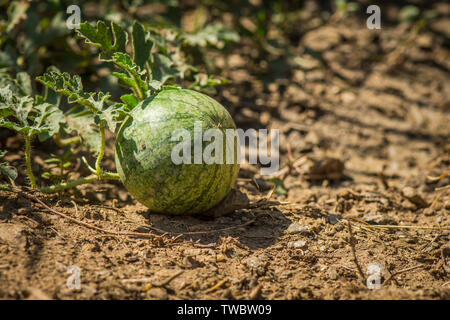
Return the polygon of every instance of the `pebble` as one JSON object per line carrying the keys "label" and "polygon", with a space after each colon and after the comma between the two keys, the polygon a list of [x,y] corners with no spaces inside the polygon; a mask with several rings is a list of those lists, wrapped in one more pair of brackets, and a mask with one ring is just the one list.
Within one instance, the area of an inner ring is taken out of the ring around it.
{"label": "pebble", "polygon": [[365,215],[363,219],[367,222],[372,224],[385,225],[397,225],[398,223],[394,218],[386,214],[368,214],[370,215]]}
{"label": "pebble", "polygon": [[426,201],[424,200],[422,196],[418,194],[418,193],[414,188],[410,187],[406,187],[402,189],[402,193],[404,197],[414,204],[419,207],[425,207],[428,205]]}
{"label": "pebble", "polygon": [[340,215],[336,214],[329,214],[327,218],[327,219],[330,224],[334,225],[339,222],[339,221],[343,219],[344,218]]}
{"label": "pebble", "polygon": [[338,278],[338,274],[336,270],[337,269],[331,268],[327,271],[328,278],[332,280],[336,280]]}
{"label": "pebble", "polygon": [[251,270],[255,272],[259,275],[263,275],[266,271],[267,266],[267,262],[257,257],[253,256],[254,257],[250,257],[243,260],[243,263]]}
{"label": "pebble", "polygon": [[427,207],[429,208],[425,208],[423,212],[424,215],[427,216],[432,216],[436,214],[435,210],[431,209],[433,208]]}
{"label": "pebble", "polygon": [[287,244],[288,248],[296,248],[303,249],[307,247],[307,242],[303,240],[300,240],[296,241],[290,242]]}
{"label": "pebble", "polygon": [[155,287],[157,288],[152,288],[147,291],[148,295],[152,297],[153,298],[160,300],[166,300],[168,297],[167,291],[163,288],[159,288]]}
{"label": "pebble", "polygon": [[287,228],[286,232],[289,234],[299,234],[297,233],[304,234],[309,234],[310,232],[310,226],[300,225],[296,223],[293,223]]}

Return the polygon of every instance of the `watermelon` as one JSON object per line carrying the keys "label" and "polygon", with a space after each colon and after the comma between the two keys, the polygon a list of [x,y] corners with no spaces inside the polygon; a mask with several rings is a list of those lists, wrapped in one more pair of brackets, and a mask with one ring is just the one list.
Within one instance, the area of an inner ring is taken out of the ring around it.
{"label": "watermelon", "polygon": [[[237,159],[239,145],[238,138],[234,139],[234,161],[227,162],[223,151],[224,160],[211,163],[194,161],[194,128],[201,123],[202,134],[209,129],[220,129],[223,134],[223,145],[225,150],[227,129],[236,129],[235,123],[230,115],[222,105],[207,95],[191,90],[176,88],[166,88],[157,94],[140,102],[133,110],[130,117],[120,126],[115,145],[115,161],[120,178],[129,192],[134,198],[154,212],[174,215],[199,213],[207,210],[220,202],[230,191],[234,184],[238,174],[239,166]],[[178,129],[183,129],[190,133],[192,161],[175,164],[172,157],[172,150],[181,142],[173,139],[173,133]],[[200,147],[205,148],[209,142],[203,142]]]}

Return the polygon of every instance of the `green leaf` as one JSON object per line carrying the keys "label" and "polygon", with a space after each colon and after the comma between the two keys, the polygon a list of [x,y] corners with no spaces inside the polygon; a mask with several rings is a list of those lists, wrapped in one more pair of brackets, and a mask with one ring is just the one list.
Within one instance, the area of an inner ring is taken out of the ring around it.
{"label": "green leaf", "polygon": [[223,78],[214,78],[213,76],[209,76],[209,78],[206,74],[200,73],[199,73],[194,76],[195,82],[189,87],[192,89],[199,91],[207,91],[213,90],[213,87],[224,84],[227,84],[231,82],[227,79]]}
{"label": "green leaf", "polygon": [[47,103],[42,104],[37,106],[37,109],[41,111],[41,113],[37,119],[41,122],[45,123],[45,126],[38,130],[39,138],[40,141],[44,141],[52,137],[59,131],[61,124],[65,124],[65,118],[61,110],[55,106]]}
{"label": "green leaf", "polygon": [[132,29],[132,37],[133,55],[133,59],[137,65],[143,68],[146,62],[150,60],[150,56],[154,43],[149,39],[148,32],[146,32],[143,26],[139,22],[134,22]]}
{"label": "green leaf", "polygon": [[411,21],[413,21],[419,17],[420,13],[420,9],[417,7],[413,5],[405,5],[400,11],[400,20],[404,22]]}
{"label": "green leaf", "polygon": [[0,163],[0,174],[1,174],[13,180],[14,180],[17,178],[18,174],[18,172],[16,168],[8,164],[10,163],[6,162],[2,162],[4,163]]}
{"label": "green leaf", "polygon": [[211,46],[216,48],[221,49],[228,43],[233,42],[238,42],[240,39],[239,35],[235,32],[226,28],[223,24],[219,23],[209,25],[204,28],[193,34],[186,34],[182,35],[183,40],[184,38],[184,43],[188,44],[192,46],[197,46],[202,47]]}
{"label": "green leaf", "polygon": [[32,95],[32,89],[31,82],[30,78],[27,73],[23,72],[17,72],[16,79],[12,78],[6,71],[5,69],[0,70],[0,88],[4,88],[8,86],[10,87],[11,93],[13,95],[17,95],[21,96],[28,95]]}
{"label": "green leaf", "polygon": [[134,89],[138,88],[138,85],[134,79],[125,73],[123,72],[112,72],[112,75],[119,79],[119,85],[129,89]]}
{"label": "green leaf", "polygon": [[[18,174],[18,172],[16,168],[12,166],[7,162],[6,161],[1,163],[0,164],[0,175],[6,176],[7,177],[12,180],[14,180],[17,178]],[[7,152],[5,151],[1,151],[0,149],[0,159],[1,159],[5,156]]]}
{"label": "green leaf", "polygon": [[79,135],[83,141],[91,151],[98,153],[99,152],[101,143],[99,130],[90,111],[83,111],[85,112],[71,113],[66,117],[67,130],[69,134],[71,131],[75,131]]}
{"label": "green leaf", "polygon": [[32,95],[33,93],[32,85],[30,76],[25,72],[18,72],[16,76],[18,86],[20,87],[24,95]]}
{"label": "green leaf", "polygon": [[[9,85],[4,88],[0,88],[0,108],[4,110],[10,110],[14,116],[21,126],[26,126],[28,123],[28,117],[33,107],[33,98],[29,96],[18,96],[14,94]],[[11,129],[17,130],[12,127],[8,124],[0,120],[0,126],[4,126],[7,125]]]}
{"label": "green leaf", "polygon": [[[154,80],[150,80],[148,84],[150,89],[154,91],[155,92],[162,90],[163,86],[161,82],[162,81]],[[148,93],[148,96],[152,95],[150,94],[152,93]]]}
{"label": "green leaf", "polygon": [[272,178],[268,180],[272,182],[276,185],[275,191],[276,193],[282,195],[286,195],[288,193],[284,185],[282,180],[278,178]]}
{"label": "green leaf", "polygon": [[112,56],[112,60],[116,65],[129,73],[130,77],[127,76],[122,73],[115,72],[112,74],[116,76],[123,82],[121,83],[125,85],[135,89],[139,95],[141,99],[146,98],[146,93],[148,89],[148,85],[146,83],[141,77],[147,72],[141,69],[131,58],[128,54],[124,53],[116,53]]}
{"label": "green leaf", "polygon": [[103,106],[110,97],[109,93],[104,93],[100,92],[96,93],[83,92],[83,87],[80,76],[75,75],[72,79],[68,73],[60,73],[56,71],[50,71],[41,76],[36,78],[37,81],[57,92],[67,96],[69,103],[78,103],[86,107],[94,113],[101,112]]}
{"label": "green leaf", "polygon": [[[125,106],[119,103],[109,103],[109,102],[110,94],[101,92],[94,93],[84,92],[80,76],[74,76],[72,79],[69,74],[56,71],[50,71],[42,76],[37,78],[39,82],[52,89],[67,96],[69,103],[76,103],[88,108],[84,110],[75,109],[78,114],[72,119],[68,119],[68,126],[76,130],[80,135],[93,149],[100,145],[96,139],[92,139],[92,131],[90,127],[84,130],[78,120],[81,115],[86,121],[86,117],[90,117],[91,121],[86,123],[86,125],[95,123],[94,118],[98,120],[105,120],[109,129],[115,131],[118,122],[122,121],[126,113]],[[116,59],[116,57],[121,58],[120,63],[139,75],[139,67],[133,63],[127,54],[120,53],[116,53],[112,56]],[[105,108],[108,103],[111,105]],[[97,151],[100,149],[94,149]]]}
{"label": "green leaf", "polygon": [[80,23],[80,29],[77,30],[80,36],[86,39],[86,43],[99,47],[102,51],[99,59],[109,61],[114,53],[119,52],[126,53],[127,33],[116,23],[112,21],[112,34],[111,32],[111,28],[107,26],[103,21],[97,21],[97,28],[93,27],[92,25],[87,22]]}
{"label": "green leaf", "polygon": [[103,110],[103,111],[100,116],[100,120],[104,120],[107,124],[108,128],[113,132],[116,130],[117,124],[123,120],[128,114],[128,113],[125,109],[125,105],[120,103],[116,103]]}
{"label": "green leaf", "polygon": [[135,95],[131,94],[126,94],[128,95],[122,95],[120,98],[128,107],[129,110],[132,110],[139,102]]}
{"label": "green leaf", "polygon": [[[57,106],[44,102],[44,98],[40,96],[32,97],[28,95],[21,96],[16,92],[12,92],[10,84],[4,88],[0,88],[0,127],[5,127],[29,136],[39,135],[39,138],[43,141],[56,133],[59,129],[61,123],[64,123],[64,118],[62,113]],[[29,76],[19,72],[17,82],[21,86],[25,92],[32,92]]]}
{"label": "green leaf", "polygon": [[173,68],[174,62],[169,58],[159,53],[153,55],[154,60],[152,64],[152,79],[159,81],[162,85],[168,80],[180,76],[180,72]]}

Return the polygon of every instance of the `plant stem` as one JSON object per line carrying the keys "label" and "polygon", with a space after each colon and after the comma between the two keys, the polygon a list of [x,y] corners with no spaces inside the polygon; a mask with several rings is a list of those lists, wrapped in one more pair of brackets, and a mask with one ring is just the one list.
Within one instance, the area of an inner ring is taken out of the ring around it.
{"label": "plant stem", "polygon": [[80,185],[90,183],[101,180],[120,180],[119,175],[116,173],[112,173],[104,172],[100,175],[96,175],[94,174],[84,178],[72,181],[66,182],[60,184],[42,188],[39,190],[44,193],[51,193],[58,192],[69,189],[73,188]]}
{"label": "plant stem", "polygon": [[129,73],[132,77],[136,84],[136,87],[135,87],[138,93],[139,99],[139,100],[143,100],[145,98],[145,94],[142,90],[139,85],[138,78],[133,72],[129,72]]}
{"label": "plant stem", "polygon": [[104,180],[120,180],[119,175],[116,173],[104,172],[101,166],[101,162],[104,156],[105,150],[105,122],[102,120],[99,125],[101,142],[99,153],[95,163],[95,169],[89,166],[89,165],[84,157],[82,159],[93,174],[87,177],[80,179],[42,188],[40,190],[41,192],[46,193],[50,193],[59,192],[65,190],[70,189],[83,184],[91,183],[95,181]]}
{"label": "plant stem", "polygon": [[104,155],[105,147],[105,125],[103,120],[101,121],[100,122],[100,128],[101,142],[99,154],[96,160],[95,167],[96,171],[96,175],[101,175],[103,171],[100,165]]}
{"label": "plant stem", "polygon": [[55,143],[60,147],[64,147],[69,146],[75,144],[77,144],[81,142],[81,138],[77,136],[64,139],[61,139],[60,135],[57,133],[56,135],[55,133],[54,139]]}
{"label": "plant stem", "polygon": [[32,188],[36,188],[36,181],[32,171],[31,162],[31,137],[28,135],[24,135],[25,141],[25,152],[26,168],[28,176],[30,180],[31,186]]}

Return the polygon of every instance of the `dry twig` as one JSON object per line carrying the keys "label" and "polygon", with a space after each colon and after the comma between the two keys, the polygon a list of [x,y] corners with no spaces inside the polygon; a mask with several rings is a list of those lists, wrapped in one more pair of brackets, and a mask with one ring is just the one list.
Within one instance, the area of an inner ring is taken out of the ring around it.
{"label": "dry twig", "polygon": [[353,259],[354,262],[360,275],[364,285],[366,285],[366,278],[362,269],[357,259],[355,244],[355,240],[356,240],[353,235],[351,224],[349,221],[347,221],[349,234],[349,243],[352,251]]}

